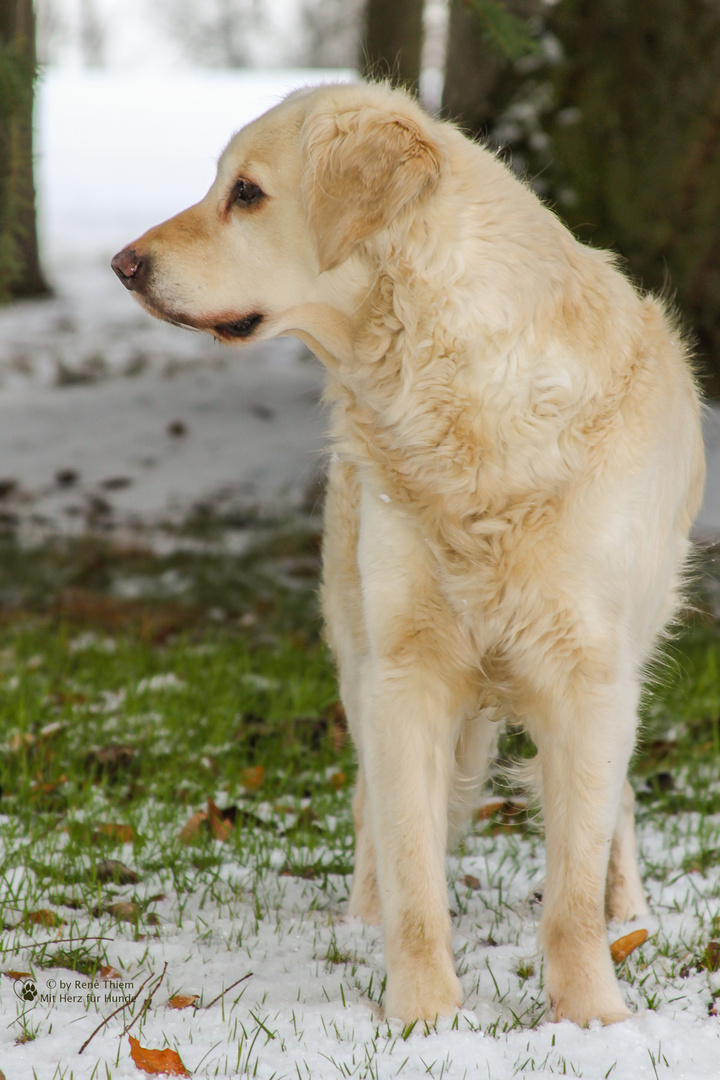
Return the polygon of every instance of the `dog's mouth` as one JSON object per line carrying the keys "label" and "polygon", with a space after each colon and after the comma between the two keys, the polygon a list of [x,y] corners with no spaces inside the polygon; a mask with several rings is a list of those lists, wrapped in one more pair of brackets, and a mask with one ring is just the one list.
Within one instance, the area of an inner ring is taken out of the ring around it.
{"label": "dog's mouth", "polygon": [[212,331],[218,338],[227,340],[248,338],[262,322],[264,318],[262,313],[255,312],[247,315],[240,319],[226,322],[216,323],[211,327]]}
{"label": "dog's mouth", "polygon": [[141,296],[136,293],[135,296],[149,313],[162,320],[184,329],[209,332],[219,340],[227,342],[248,339],[263,322],[265,315],[260,312],[252,312],[238,319],[210,317],[198,318],[167,308],[153,297]]}

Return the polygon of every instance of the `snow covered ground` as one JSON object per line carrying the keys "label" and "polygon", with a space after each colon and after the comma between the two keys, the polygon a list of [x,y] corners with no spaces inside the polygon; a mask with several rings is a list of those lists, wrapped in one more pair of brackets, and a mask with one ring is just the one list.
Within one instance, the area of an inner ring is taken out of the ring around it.
{"label": "snow covered ground", "polygon": [[[622,1024],[581,1030],[570,1022],[547,1023],[536,938],[539,909],[532,897],[542,883],[544,855],[540,838],[478,832],[468,840],[463,857],[448,860],[454,931],[453,946],[466,1000],[455,1018],[410,1027],[383,1019],[380,1006],[384,969],[381,932],[344,917],[349,878],[335,868],[351,856],[346,844],[332,839],[338,820],[320,820],[332,837],[313,851],[293,851],[296,864],[328,863],[329,874],[287,875],[287,854],[265,839],[244,840],[243,859],[228,854],[219,869],[154,872],[115,897],[153,908],[137,927],[59,907],[68,922],[53,932],[41,926],[7,931],[2,940],[15,968],[23,959],[10,953],[13,945],[59,941],[90,935],[91,950],[103,945],[116,974],[91,981],[59,967],[35,971],[35,1002],[17,1000],[25,979],[0,979],[0,1065],[8,1080],[137,1078],[124,1028],[138,1013],[146,994],[102,1029],[80,1057],[78,1050],[123,998],[137,993],[146,977],[168,971],[145,1019],[132,1032],[148,1048],[173,1047],[192,1076],[316,1080],[333,1077],[486,1080],[565,1075],[594,1080],[716,1080],[720,1075],[720,1021],[710,1011],[720,991],[720,973],[698,970],[696,962],[716,918],[720,868],[692,873],[677,872],[683,857],[718,841],[718,824],[691,814],[672,818],[663,830],[649,821],[638,829],[643,868],[653,914],[640,922],[651,936],[619,969],[623,991],[637,1015]],[[287,824],[287,810],[267,805],[255,810],[277,829]],[[168,999],[175,994],[197,995],[198,1008],[172,1009]],[[19,910],[32,885],[18,876],[12,887]],[[212,1005],[217,996],[251,971],[252,976]],[[180,816],[164,842],[176,847]],[[611,926],[611,940],[638,926]],[[134,866],[132,844],[117,855]],[[31,1032],[32,1041],[14,1044],[23,1031]]]}

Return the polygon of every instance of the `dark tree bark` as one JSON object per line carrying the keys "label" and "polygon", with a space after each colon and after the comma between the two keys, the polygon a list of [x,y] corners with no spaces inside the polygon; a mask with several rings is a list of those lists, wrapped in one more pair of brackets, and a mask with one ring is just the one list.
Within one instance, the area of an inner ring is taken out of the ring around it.
{"label": "dark tree bark", "polygon": [[393,84],[403,86],[417,95],[419,84],[423,38],[423,0],[366,0],[364,27],[359,64],[360,72],[367,77],[389,79]]}
{"label": "dark tree bark", "polygon": [[0,4],[0,301],[15,298],[46,295],[49,291],[40,267],[37,242],[32,140],[33,86],[36,68],[34,11],[31,0],[3,0]]}
{"label": "dark tree bark", "polygon": [[634,279],[646,290],[671,293],[686,325],[694,334],[709,391],[720,398],[720,4],[715,0],[564,0],[552,5],[531,0],[493,0],[505,10],[528,20],[545,43],[543,53],[514,63],[488,42],[479,13],[491,0],[452,0],[443,112],[473,133],[504,149],[506,159],[558,212],[583,241],[618,251]]}
{"label": "dark tree bark", "polygon": [[555,118],[547,129],[551,140],[555,191],[570,191],[574,199],[560,203],[560,211],[583,239],[619,250],[635,278],[647,289],[672,292],[683,317],[695,334],[711,392],[720,396],[720,5],[699,0],[607,0],[603,5],[586,0],[565,0],[552,10],[550,26],[562,44],[566,59],[555,71]]}

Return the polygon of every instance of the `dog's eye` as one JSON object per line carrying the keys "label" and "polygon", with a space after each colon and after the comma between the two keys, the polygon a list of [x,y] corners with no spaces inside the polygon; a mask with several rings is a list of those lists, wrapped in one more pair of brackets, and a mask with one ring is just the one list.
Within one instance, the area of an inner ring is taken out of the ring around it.
{"label": "dog's eye", "polygon": [[248,180],[242,178],[237,180],[232,189],[229,201],[229,205],[250,206],[265,198],[265,194],[259,186]]}

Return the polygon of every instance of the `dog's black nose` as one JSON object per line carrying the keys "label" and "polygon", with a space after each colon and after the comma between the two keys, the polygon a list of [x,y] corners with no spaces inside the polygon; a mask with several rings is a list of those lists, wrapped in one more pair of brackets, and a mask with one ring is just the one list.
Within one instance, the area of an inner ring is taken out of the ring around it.
{"label": "dog's black nose", "polygon": [[141,257],[133,247],[127,247],[114,256],[111,263],[112,268],[120,280],[127,289],[133,291],[141,289],[147,275],[147,268],[148,262],[147,257]]}

